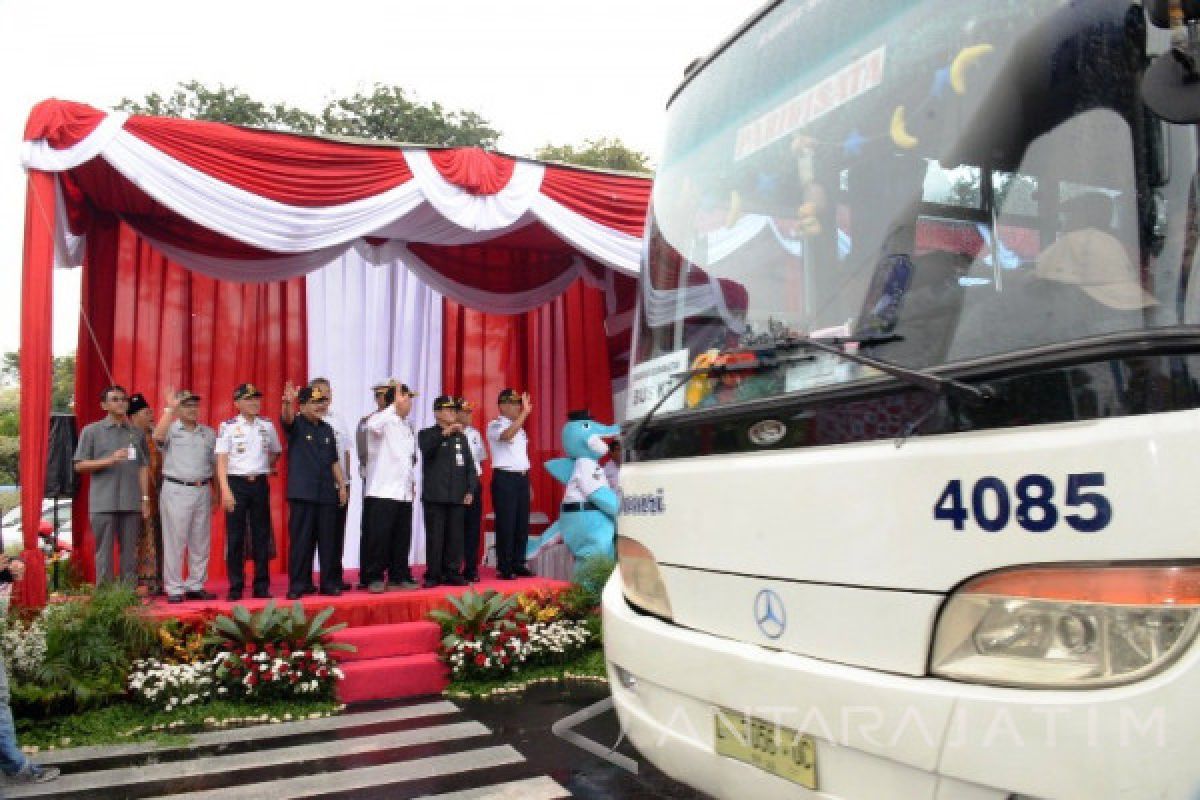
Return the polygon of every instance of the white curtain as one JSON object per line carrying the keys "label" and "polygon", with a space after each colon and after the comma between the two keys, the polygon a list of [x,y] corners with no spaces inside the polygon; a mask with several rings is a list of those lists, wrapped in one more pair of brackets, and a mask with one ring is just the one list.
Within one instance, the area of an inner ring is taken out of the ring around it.
{"label": "white curtain", "polygon": [[[441,391],[442,335],[442,298],[398,259],[381,261],[363,248],[351,248],[331,263],[306,275],[309,377],[324,376],[332,382],[334,401],[332,406],[353,434],[359,419],[375,409],[371,388],[377,380],[392,377],[418,392],[410,418],[417,429],[433,424],[432,401]],[[347,521],[344,563],[348,568],[359,565],[360,526],[363,484],[357,473],[357,453],[351,440],[354,476]],[[413,544],[409,563],[425,563],[425,545],[423,521],[419,502],[414,504]]]}

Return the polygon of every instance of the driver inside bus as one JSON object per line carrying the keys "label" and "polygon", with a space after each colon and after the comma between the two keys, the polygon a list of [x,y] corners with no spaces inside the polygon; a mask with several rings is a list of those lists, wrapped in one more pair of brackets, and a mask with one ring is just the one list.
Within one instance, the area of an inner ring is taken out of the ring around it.
{"label": "driver inside bus", "polygon": [[1063,234],[1040,253],[1031,273],[1012,272],[1004,275],[998,291],[992,286],[970,289],[951,355],[955,358],[966,358],[1028,347],[1064,342],[1097,335],[1144,328],[1146,311],[1158,303],[1142,285],[1127,247],[1113,232],[1113,199],[1101,192],[1087,192],[1062,203]]}

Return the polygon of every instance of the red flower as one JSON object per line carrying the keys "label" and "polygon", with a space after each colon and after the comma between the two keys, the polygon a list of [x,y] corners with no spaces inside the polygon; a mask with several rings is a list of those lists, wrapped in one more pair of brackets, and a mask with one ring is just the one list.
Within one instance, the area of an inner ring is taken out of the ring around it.
{"label": "red flower", "polygon": [[486,658],[484,654],[480,653],[473,658],[475,662],[478,666],[482,666],[486,663]]}
{"label": "red flower", "polygon": [[289,677],[289,681],[293,684],[299,682],[299,675],[293,672]]}
{"label": "red flower", "polygon": [[257,650],[257,645],[253,642],[248,642],[245,646],[245,652],[248,654],[254,654]]}
{"label": "red flower", "polygon": [[328,674],[328,670],[324,667],[320,667],[316,672],[316,677],[324,679]]}
{"label": "red flower", "polygon": [[247,679],[247,683],[252,686],[258,684],[258,676],[251,672]]}
{"label": "red flower", "polygon": [[500,661],[503,666],[507,666],[510,662],[510,658],[506,655],[501,656]]}
{"label": "red flower", "polygon": [[457,635],[462,636],[465,632],[465,627],[461,625],[456,625],[454,630]]}
{"label": "red flower", "polygon": [[275,654],[275,649],[273,645],[269,643],[266,643],[263,648],[267,655],[273,658]]}

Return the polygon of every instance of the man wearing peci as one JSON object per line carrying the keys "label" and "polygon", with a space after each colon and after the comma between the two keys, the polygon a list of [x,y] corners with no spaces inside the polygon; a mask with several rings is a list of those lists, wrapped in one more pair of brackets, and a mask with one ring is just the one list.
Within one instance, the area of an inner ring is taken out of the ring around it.
{"label": "man wearing peci", "polygon": [[525,553],[528,539],[530,496],[528,441],[525,426],[533,410],[532,402],[528,393],[519,394],[511,388],[504,388],[498,396],[499,416],[490,422],[487,428],[487,437],[493,460],[492,487],[492,502],[495,518],[498,577],[507,580],[517,576],[526,577],[532,574],[525,565]]}
{"label": "man wearing peci", "polygon": [[289,585],[287,596],[289,600],[299,599],[311,585],[314,553],[318,553],[320,562],[320,594],[334,596],[341,595],[337,528],[339,507],[346,504],[347,492],[334,430],[321,416],[323,393],[318,386],[306,386],[297,391],[289,381],[282,399],[282,425],[288,440],[289,562]]}
{"label": "man wearing peci", "polygon": [[467,585],[461,574],[465,509],[478,497],[479,484],[470,447],[463,432],[463,426],[458,423],[455,398],[443,395],[436,398],[433,405],[436,424],[419,431],[418,444],[423,463],[422,503],[425,514],[427,567],[423,586],[430,588],[443,583],[456,586]]}
{"label": "man wearing peci", "polygon": [[260,416],[262,392],[252,383],[241,383],[234,389],[233,400],[240,414],[220,424],[215,447],[217,479],[226,516],[226,563],[229,580],[228,601],[242,600],[245,576],[245,536],[249,531],[252,556],[254,563],[253,597],[270,598],[270,580],[268,564],[272,527],[267,479],[283,450],[275,426]]}

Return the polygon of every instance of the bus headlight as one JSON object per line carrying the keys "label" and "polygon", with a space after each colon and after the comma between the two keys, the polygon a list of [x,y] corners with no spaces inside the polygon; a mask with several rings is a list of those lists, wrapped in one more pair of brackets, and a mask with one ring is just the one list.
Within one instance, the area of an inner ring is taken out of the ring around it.
{"label": "bus headlight", "polygon": [[668,620],[673,618],[665,586],[656,561],[651,551],[639,542],[624,536],[617,536],[617,559],[625,598],[632,605],[647,612]]}
{"label": "bus headlight", "polygon": [[1159,671],[1175,661],[1195,638],[1200,621],[1200,566],[1118,567],[1026,568],[997,572],[970,581],[950,596],[937,624],[931,664],[933,673],[941,677],[995,685],[1040,688],[1089,688],[1130,683]]}

